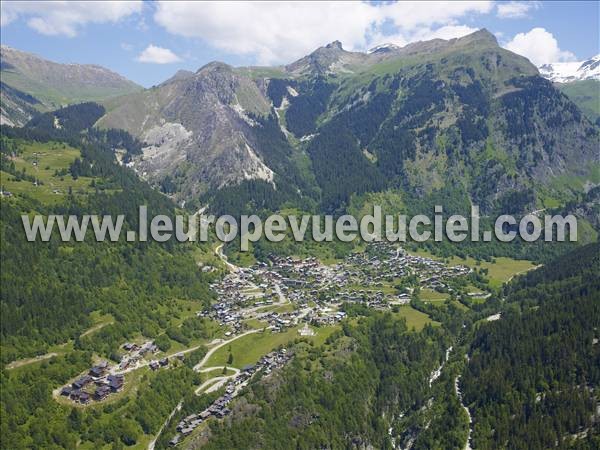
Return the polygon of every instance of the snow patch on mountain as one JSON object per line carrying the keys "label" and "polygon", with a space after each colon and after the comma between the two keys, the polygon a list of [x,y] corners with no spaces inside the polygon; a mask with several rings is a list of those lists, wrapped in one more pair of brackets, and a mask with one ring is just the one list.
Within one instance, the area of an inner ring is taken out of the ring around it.
{"label": "snow patch on mountain", "polygon": [[600,80],[600,54],[582,62],[564,62],[543,64],[538,68],[542,76],[554,82],[565,83],[590,79],[595,79]]}
{"label": "snow patch on mountain", "polygon": [[368,54],[386,53],[394,51],[400,49],[401,47],[391,43],[386,43],[384,44],[378,45],[368,50]]}

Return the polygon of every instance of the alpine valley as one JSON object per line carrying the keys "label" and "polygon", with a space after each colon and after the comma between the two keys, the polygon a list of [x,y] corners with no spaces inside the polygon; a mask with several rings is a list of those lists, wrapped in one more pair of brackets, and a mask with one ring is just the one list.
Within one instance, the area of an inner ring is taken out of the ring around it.
{"label": "alpine valley", "polygon": [[[194,71],[181,71],[148,90],[101,66],[55,63],[4,45],[1,50],[0,217],[1,449],[8,449],[397,449],[595,449],[600,447],[600,99],[598,57],[568,66],[550,62],[538,68],[527,59],[501,47],[492,33],[484,29],[460,38],[378,46],[367,52],[350,52],[336,40],[285,66],[237,67],[214,61]],[[434,205],[444,205],[444,213],[470,215],[472,205],[479,205],[482,230],[498,214],[575,214],[578,225],[578,242],[406,242],[253,242],[249,252],[239,252],[239,242],[222,245],[212,234],[207,242],[131,242],[123,237],[112,242],[44,240],[26,241],[21,215],[123,215],[125,231],[139,230],[138,206],[147,205],[149,215],[205,211],[215,214],[321,214],[365,216],[378,204],[386,214],[433,214]]]}

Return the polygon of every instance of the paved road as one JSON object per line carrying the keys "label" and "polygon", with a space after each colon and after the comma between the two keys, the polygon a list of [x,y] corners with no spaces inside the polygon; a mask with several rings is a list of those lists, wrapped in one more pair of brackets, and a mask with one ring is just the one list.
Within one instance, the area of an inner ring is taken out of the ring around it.
{"label": "paved road", "polygon": [[[228,367],[228,369],[234,371],[234,373],[230,375],[223,375],[211,378],[206,381],[199,386],[195,392],[198,396],[208,385],[208,389],[203,393],[208,393],[213,392],[217,390],[221,387],[229,380],[236,377],[241,372],[238,368]],[[200,370],[200,372],[207,372],[215,370],[221,370],[223,367],[211,367]]]}
{"label": "paved road", "polygon": [[230,343],[240,338],[253,333],[262,332],[262,329],[252,329],[234,337],[228,340],[223,341],[210,349],[199,363],[194,366],[193,370],[198,371],[204,366],[208,360],[217,350]]}
{"label": "paved road", "polygon": [[[143,360],[139,361],[134,365],[122,370],[118,370],[118,365],[113,366],[109,373],[114,375],[121,374],[125,374],[144,367],[149,366],[151,360]],[[187,354],[198,349],[205,344],[200,344],[198,345],[172,354],[164,355],[163,357],[171,358]]]}

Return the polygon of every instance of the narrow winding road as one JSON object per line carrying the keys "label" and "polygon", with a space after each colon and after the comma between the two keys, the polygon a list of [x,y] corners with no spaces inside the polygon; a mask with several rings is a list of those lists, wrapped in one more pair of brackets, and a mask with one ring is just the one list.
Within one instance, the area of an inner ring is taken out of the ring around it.
{"label": "narrow winding road", "polygon": [[259,332],[262,332],[262,329],[252,329],[234,337],[228,340],[223,341],[210,349],[199,363],[194,366],[193,370],[198,371],[205,365],[208,360],[216,351],[224,346],[229,344],[234,341],[247,335]]}
{"label": "narrow winding road", "polygon": [[223,252],[223,250],[224,244],[222,243],[216,247],[215,250],[215,254],[224,262],[230,272],[235,272],[239,271],[239,267],[229,262],[227,257]]}
{"label": "narrow winding road", "polygon": [[[198,387],[195,391],[196,395],[200,395],[205,389],[207,390],[203,393],[209,393],[217,390],[223,385],[230,379],[235,378],[240,372],[240,370],[236,368],[227,366],[227,369],[233,371],[234,373],[230,375],[224,375],[211,378],[207,380]],[[208,372],[216,370],[222,370],[222,367],[210,367],[199,370],[200,373]]]}

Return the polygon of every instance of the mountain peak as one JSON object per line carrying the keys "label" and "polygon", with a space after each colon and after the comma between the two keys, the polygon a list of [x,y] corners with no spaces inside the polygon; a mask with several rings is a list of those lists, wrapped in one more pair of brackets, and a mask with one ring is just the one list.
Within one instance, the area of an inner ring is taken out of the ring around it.
{"label": "mountain peak", "polygon": [[342,43],[338,40],[336,40],[330,43],[325,46],[326,49],[334,49],[343,50]]}
{"label": "mountain peak", "polygon": [[343,49],[342,44],[338,39],[326,45],[318,48],[308,55],[286,66],[287,71],[298,75],[310,73],[315,74],[323,74],[335,72],[344,66],[354,63],[367,57],[365,53],[350,52]]}
{"label": "mountain peak", "polygon": [[229,65],[225,63],[218,61],[212,61],[199,68],[196,73],[197,74],[207,71],[231,71],[233,70],[232,66]]}
{"label": "mountain peak", "polygon": [[188,70],[180,69],[173,76],[161,83],[161,85],[165,85],[173,82],[189,78],[193,76],[194,76],[194,72]]}
{"label": "mountain peak", "polygon": [[498,46],[498,42],[496,36],[488,30],[486,28],[482,28],[472,33],[457,39],[456,38],[456,42],[472,44],[475,43],[483,43],[490,44],[494,46]]}

